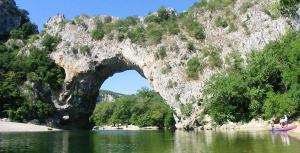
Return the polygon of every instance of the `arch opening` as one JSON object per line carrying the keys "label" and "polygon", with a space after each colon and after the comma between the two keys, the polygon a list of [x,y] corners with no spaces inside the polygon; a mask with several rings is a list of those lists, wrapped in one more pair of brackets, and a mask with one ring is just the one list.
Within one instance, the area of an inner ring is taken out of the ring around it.
{"label": "arch opening", "polygon": [[[118,75],[122,72],[129,71],[137,71],[136,75],[138,75],[148,81],[144,74],[142,69],[138,66],[119,55],[114,56],[116,57],[105,59],[100,63],[102,64],[97,65],[93,71],[86,72],[82,74],[78,75],[70,82],[65,84],[64,88],[66,92],[62,94],[59,100],[61,102],[58,107],[57,105],[59,117],[61,120],[60,124],[63,128],[72,129],[91,129],[93,125],[92,125],[90,121],[90,117],[93,113],[96,106],[97,101],[99,94],[99,90],[103,83],[114,75]],[[164,100],[161,98],[163,102],[162,102],[165,106]],[[161,97],[158,92],[159,97]]]}

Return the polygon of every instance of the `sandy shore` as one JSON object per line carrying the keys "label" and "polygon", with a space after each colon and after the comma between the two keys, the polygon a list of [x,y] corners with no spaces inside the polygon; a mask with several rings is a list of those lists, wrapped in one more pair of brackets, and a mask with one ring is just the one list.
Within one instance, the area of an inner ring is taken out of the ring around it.
{"label": "sandy shore", "polygon": [[24,123],[8,122],[4,122],[0,121],[0,132],[33,132],[50,131],[59,131],[59,129],[57,129],[41,125],[28,124]]}

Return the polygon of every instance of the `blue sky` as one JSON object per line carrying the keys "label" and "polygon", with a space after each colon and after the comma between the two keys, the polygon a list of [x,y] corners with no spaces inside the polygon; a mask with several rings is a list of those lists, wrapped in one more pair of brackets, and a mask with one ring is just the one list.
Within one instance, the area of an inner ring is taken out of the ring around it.
{"label": "blue sky", "polygon": [[[196,2],[199,0],[84,0],[44,0],[40,1],[34,0],[16,0],[17,5],[21,8],[26,10],[30,13],[30,17],[31,21],[38,25],[39,29],[41,30],[44,24],[50,17],[60,13],[64,14],[68,19],[72,19],[77,16],[83,14],[87,14],[92,16],[97,15],[108,15],[117,16],[123,18],[134,15],[139,16],[144,16],[151,12],[155,12],[160,6],[170,7],[175,9],[179,12],[186,10]],[[135,71],[125,71],[125,72],[117,74],[110,78],[105,81],[101,88],[101,89],[105,89],[127,94],[132,94],[142,87],[147,87],[151,88],[149,82],[143,78]]]}

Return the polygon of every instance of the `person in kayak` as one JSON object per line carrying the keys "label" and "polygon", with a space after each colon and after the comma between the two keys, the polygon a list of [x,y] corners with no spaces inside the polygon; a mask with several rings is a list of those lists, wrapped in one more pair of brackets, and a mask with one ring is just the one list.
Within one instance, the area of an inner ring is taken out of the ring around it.
{"label": "person in kayak", "polygon": [[272,129],[274,128],[275,124],[275,117],[274,115],[271,119],[271,121],[270,121]]}
{"label": "person in kayak", "polygon": [[283,116],[282,119],[281,117],[279,122],[282,128],[284,127],[285,122]]}
{"label": "person in kayak", "polygon": [[284,125],[287,126],[288,124],[288,120],[287,115],[284,115],[284,119],[283,117],[284,121]]}
{"label": "person in kayak", "polygon": [[285,116],[280,119],[280,124],[282,127],[286,127],[288,124],[288,119],[286,115],[283,115]]}

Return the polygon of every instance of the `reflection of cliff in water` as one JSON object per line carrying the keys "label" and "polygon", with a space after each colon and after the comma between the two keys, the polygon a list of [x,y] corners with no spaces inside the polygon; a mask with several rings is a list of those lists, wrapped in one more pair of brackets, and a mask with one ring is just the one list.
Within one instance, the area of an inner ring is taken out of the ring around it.
{"label": "reflection of cliff in water", "polygon": [[231,131],[225,132],[214,132],[210,131],[204,132],[190,132],[176,131],[175,134],[174,144],[175,142],[174,152],[179,153],[183,152],[186,153],[242,153],[240,152],[249,153],[280,153],[284,147],[285,152],[293,153],[300,151],[295,148],[296,145],[300,145],[299,141],[295,139],[291,139],[286,133],[279,133],[273,134],[269,131],[238,132]]}

